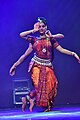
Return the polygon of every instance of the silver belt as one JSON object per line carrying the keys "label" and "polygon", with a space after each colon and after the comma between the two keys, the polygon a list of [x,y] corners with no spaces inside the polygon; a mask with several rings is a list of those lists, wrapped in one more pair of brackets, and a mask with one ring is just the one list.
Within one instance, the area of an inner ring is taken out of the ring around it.
{"label": "silver belt", "polygon": [[35,55],[32,59],[31,61],[33,61],[37,63],[38,64],[46,66],[52,66],[52,64],[50,60],[51,59],[42,59],[38,57]]}

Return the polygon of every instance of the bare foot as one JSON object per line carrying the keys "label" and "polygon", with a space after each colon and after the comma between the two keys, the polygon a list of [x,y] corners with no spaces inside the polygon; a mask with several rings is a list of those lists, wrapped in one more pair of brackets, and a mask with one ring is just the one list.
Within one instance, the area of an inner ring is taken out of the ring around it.
{"label": "bare foot", "polygon": [[26,106],[26,98],[24,97],[22,97],[22,110],[24,113]]}
{"label": "bare foot", "polygon": [[31,98],[30,101],[30,106],[29,109],[31,113],[34,106],[34,102]]}

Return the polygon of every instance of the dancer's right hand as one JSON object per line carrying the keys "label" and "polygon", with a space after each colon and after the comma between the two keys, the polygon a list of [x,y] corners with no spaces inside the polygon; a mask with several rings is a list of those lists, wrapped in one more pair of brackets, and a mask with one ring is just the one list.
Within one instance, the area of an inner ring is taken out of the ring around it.
{"label": "dancer's right hand", "polygon": [[12,77],[15,73],[15,69],[17,68],[13,65],[10,69],[9,73]]}
{"label": "dancer's right hand", "polygon": [[34,24],[34,32],[37,32],[39,29],[39,24],[41,23],[38,22]]}

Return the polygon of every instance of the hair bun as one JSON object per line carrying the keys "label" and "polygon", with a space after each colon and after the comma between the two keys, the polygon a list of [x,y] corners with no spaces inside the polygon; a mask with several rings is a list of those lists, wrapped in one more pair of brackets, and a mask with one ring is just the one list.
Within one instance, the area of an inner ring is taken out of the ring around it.
{"label": "hair bun", "polygon": [[47,22],[45,18],[43,17],[38,17],[38,22],[41,22],[45,24],[46,26],[47,24]]}

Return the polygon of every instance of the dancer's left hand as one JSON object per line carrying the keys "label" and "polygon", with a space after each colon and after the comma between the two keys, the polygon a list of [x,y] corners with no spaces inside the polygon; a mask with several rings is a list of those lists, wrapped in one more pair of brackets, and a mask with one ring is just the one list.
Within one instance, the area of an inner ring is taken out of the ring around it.
{"label": "dancer's left hand", "polygon": [[74,52],[73,51],[73,55],[78,61],[79,64],[80,62],[80,57]]}
{"label": "dancer's left hand", "polygon": [[80,56],[78,62],[79,64],[80,62]]}
{"label": "dancer's left hand", "polygon": [[46,30],[45,34],[46,34],[47,37],[52,37],[52,35],[50,31],[51,30]]}

